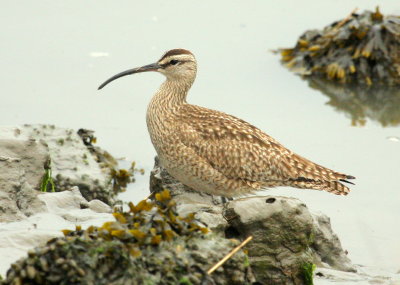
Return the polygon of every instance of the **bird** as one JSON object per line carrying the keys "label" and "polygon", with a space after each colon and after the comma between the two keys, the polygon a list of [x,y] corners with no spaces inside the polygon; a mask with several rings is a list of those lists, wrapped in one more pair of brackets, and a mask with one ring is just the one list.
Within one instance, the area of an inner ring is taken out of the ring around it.
{"label": "bird", "polygon": [[351,191],[344,183],[354,184],[348,180],[356,177],[337,172],[317,164],[295,153],[258,128],[237,117],[218,111],[187,103],[187,95],[196,78],[197,68],[196,57],[188,50],[179,48],[167,51],[157,62],[140,67],[127,70],[111,77],[98,87],[99,90],[111,82],[121,77],[133,74],[152,71],[163,74],[166,78],[152,98],[147,108],[146,121],[151,140],[158,155],[161,166],[165,168],[169,174],[182,183],[197,191],[228,198],[253,194],[258,191],[279,186],[287,186],[304,189],[322,190],[339,195],[346,195]]}

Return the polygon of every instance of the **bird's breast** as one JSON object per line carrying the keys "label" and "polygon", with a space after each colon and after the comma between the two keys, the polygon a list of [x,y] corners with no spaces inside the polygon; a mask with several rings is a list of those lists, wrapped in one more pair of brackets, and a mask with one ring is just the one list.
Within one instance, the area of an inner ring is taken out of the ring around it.
{"label": "bird's breast", "polygon": [[176,129],[178,125],[177,119],[175,114],[169,110],[165,108],[160,108],[160,105],[155,105],[151,102],[149,105],[146,116],[146,120],[149,134],[152,142],[158,154],[161,155],[168,150],[172,146],[177,143],[177,134]]}

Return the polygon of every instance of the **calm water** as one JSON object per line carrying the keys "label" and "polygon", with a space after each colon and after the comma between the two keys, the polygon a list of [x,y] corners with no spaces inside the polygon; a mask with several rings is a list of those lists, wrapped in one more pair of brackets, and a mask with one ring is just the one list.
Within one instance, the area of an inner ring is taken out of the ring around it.
{"label": "calm water", "polygon": [[[327,103],[330,99],[282,67],[277,56],[271,53],[271,49],[292,46],[299,35],[308,29],[321,27],[344,17],[355,8],[372,9],[379,3],[365,0],[335,1],[161,1],[60,1],[8,1],[3,3],[0,13],[1,37],[0,59],[2,66],[0,71],[1,85],[0,124],[7,125],[30,123],[50,123],[65,127],[95,129],[100,145],[118,157],[126,157],[128,161],[134,160],[147,171],[121,198],[136,201],[148,194],[148,174],[153,164],[154,151],[148,136],[145,121],[145,112],[148,101],[163,80],[161,75],[148,73],[120,79],[100,92],[96,90],[98,85],[115,73],[134,67],[154,62],[168,49],[182,47],[194,52],[199,63],[198,78],[189,96],[189,102],[231,113],[248,121],[262,129],[296,152],[323,165],[356,176],[356,184],[348,197],[339,197],[322,192],[280,188],[265,193],[300,197],[311,209],[329,214],[335,229],[354,263],[376,266],[395,271],[400,270],[400,250],[399,235],[400,199],[398,178],[400,170],[400,126],[382,128],[380,123],[367,118],[364,127],[352,127],[349,113],[337,111]],[[400,14],[399,1],[387,1],[380,5],[384,14]]]}

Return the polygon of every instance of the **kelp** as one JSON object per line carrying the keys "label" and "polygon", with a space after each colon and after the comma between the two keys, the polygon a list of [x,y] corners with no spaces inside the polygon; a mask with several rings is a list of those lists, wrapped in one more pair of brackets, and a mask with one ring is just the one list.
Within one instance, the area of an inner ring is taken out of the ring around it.
{"label": "kelp", "polygon": [[110,172],[112,180],[111,180],[114,193],[117,194],[121,192],[125,192],[128,186],[128,184],[135,182],[135,173],[139,173],[143,175],[145,170],[136,168],[136,163],[132,161],[130,168],[128,169],[119,169],[115,166],[116,167],[110,167]]}
{"label": "kelp", "polygon": [[77,226],[75,230],[63,230],[65,237],[52,239],[43,246],[29,251],[28,256],[12,264],[4,281],[0,281],[0,284],[73,284],[120,285],[163,284],[167,285],[178,284],[250,284],[246,280],[251,277],[248,272],[249,265],[244,264],[247,256],[242,252],[236,254],[225,264],[210,276],[207,272],[209,268],[220,260],[236,243],[208,232],[208,228],[202,225],[195,217],[194,213],[184,216],[178,215],[175,203],[171,198],[169,191],[165,190],[154,194],[154,200],[142,200],[137,204],[129,203],[129,210],[122,212],[113,212],[114,221],[105,222],[101,227],[91,226],[86,229]]}
{"label": "kelp", "polygon": [[379,85],[396,86],[400,85],[400,16],[384,16],[377,7],[375,12],[368,11],[358,14],[354,12],[342,20],[333,23],[327,26],[322,30],[309,30],[302,34],[293,48],[279,49],[282,62],[291,70],[306,77],[318,77],[343,84],[357,84],[365,86]]}
{"label": "kelp", "polygon": [[155,195],[155,201],[143,200],[136,205],[131,202],[128,205],[130,211],[122,212],[114,212],[113,214],[115,221],[106,222],[100,227],[90,227],[84,231],[78,228],[75,231],[65,230],[63,232],[67,238],[70,237],[83,236],[89,239],[96,239],[101,238],[102,240],[109,241],[117,239],[126,242],[127,246],[134,257],[141,255],[140,251],[147,246],[152,245],[158,245],[163,241],[170,241],[179,236],[184,236],[188,238],[195,236],[199,233],[208,233],[208,228],[201,226],[195,219],[194,212],[185,217],[179,216],[176,211],[174,199],[173,201],[168,190],[165,190]]}
{"label": "kelp", "polygon": [[[140,169],[136,168],[136,163],[133,161],[128,169],[119,168],[118,162],[112,155],[98,147],[94,145],[97,141],[93,130],[83,129],[82,128],[77,131],[77,134],[81,137],[82,141],[91,153],[102,169],[109,174],[113,192],[111,196],[114,196],[121,192],[125,192],[129,184],[135,182],[135,174],[137,173],[144,174],[144,169]],[[86,160],[86,157],[83,157],[84,161]]]}

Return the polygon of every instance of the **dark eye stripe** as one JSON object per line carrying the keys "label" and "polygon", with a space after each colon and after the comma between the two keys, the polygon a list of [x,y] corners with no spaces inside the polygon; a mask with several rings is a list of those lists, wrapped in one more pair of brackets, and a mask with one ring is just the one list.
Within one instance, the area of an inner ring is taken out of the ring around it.
{"label": "dark eye stripe", "polygon": [[[189,60],[171,60],[161,65],[164,69],[165,68],[169,66],[178,65],[179,63],[179,65],[183,64],[187,62],[189,62]],[[171,61],[177,61],[177,64],[171,64]]]}

